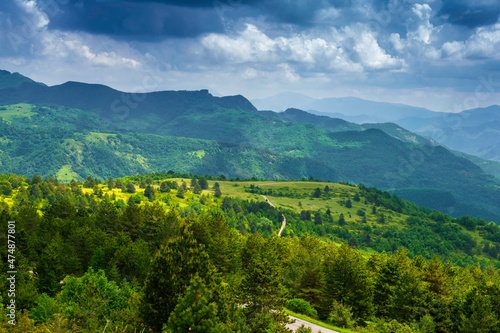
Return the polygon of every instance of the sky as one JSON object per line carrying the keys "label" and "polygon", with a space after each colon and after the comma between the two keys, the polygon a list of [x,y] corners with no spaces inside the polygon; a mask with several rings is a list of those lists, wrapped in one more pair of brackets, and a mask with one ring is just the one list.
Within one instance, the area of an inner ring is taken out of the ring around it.
{"label": "sky", "polygon": [[318,98],[351,96],[378,101],[393,102],[425,107],[437,111],[453,112],[500,103],[500,2],[496,0],[419,0],[296,0],[143,0],[0,0],[0,69],[16,72],[50,85],[73,81],[104,84],[123,91],[193,90],[208,89],[215,95],[243,95],[250,99],[267,97],[282,92],[295,92]]}

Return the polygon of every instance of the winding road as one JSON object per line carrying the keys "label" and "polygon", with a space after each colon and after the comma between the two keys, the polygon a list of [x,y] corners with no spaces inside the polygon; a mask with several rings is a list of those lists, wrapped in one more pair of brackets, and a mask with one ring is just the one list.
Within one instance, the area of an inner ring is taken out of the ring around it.
{"label": "winding road", "polygon": [[[284,229],[286,225],[286,218],[284,214],[282,212],[281,214],[283,218],[282,225],[278,234],[278,237],[281,237],[282,232]],[[266,201],[270,205],[275,208],[278,209],[266,196],[262,195],[261,195]]]}
{"label": "winding road", "polygon": [[300,327],[303,325],[306,327],[311,328],[313,333],[319,333],[317,332],[326,333],[339,333],[339,332],[328,329],[308,322],[298,318],[291,316],[289,316],[290,318],[295,320],[295,323],[286,325],[287,328],[293,330],[294,332]]}
{"label": "winding road", "polygon": [[[303,325],[306,327],[311,328],[313,333],[319,333],[317,332],[326,333],[340,333],[309,322],[303,320],[292,316],[288,316],[292,319],[296,321],[295,322],[286,326],[289,329],[293,329],[291,330],[295,331],[300,327]],[[284,229],[286,225],[286,219],[283,213],[281,213],[281,214],[283,218],[282,225],[278,234],[279,237],[281,237],[281,234]],[[267,196],[261,195],[269,205],[277,209],[279,209],[266,197]]]}

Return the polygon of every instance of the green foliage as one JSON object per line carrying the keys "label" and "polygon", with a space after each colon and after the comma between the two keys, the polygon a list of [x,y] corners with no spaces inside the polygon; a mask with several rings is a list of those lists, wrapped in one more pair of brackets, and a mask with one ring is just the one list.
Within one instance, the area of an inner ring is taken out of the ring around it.
{"label": "green foliage", "polygon": [[[0,175],[0,180],[12,184],[12,194],[1,198],[4,202],[0,209],[0,232],[7,233],[7,221],[16,220],[16,254],[19,259],[18,289],[19,329],[28,332],[43,322],[46,330],[66,332],[96,332],[121,330],[130,331],[147,329],[140,324],[153,316],[147,310],[171,301],[170,310],[174,314],[178,304],[180,313],[188,313],[193,304],[201,309],[195,313],[205,313],[222,332],[283,331],[286,320],[279,310],[291,299],[303,299],[326,320],[331,313],[336,302],[349,309],[357,323],[383,329],[404,329],[426,332],[495,331],[500,315],[500,277],[491,254],[500,245],[496,238],[500,230],[495,224],[472,218],[457,219],[417,206],[378,190],[328,183],[329,194],[323,193],[320,199],[311,200],[311,191],[322,184],[303,182],[273,182],[273,192],[268,199],[281,209],[272,208],[262,197],[244,191],[250,188],[249,183],[213,179],[227,196],[217,200],[212,194],[198,195],[188,190],[182,201],[172,194],[157,192],[155,201],[143,200],[145,189],[133,194],[111,191],[99,183],[98,190],[103,192],[102,198],[75,182],[66,186],[51,178],[43,180],[11,175]],[[172,173],[130,176],[119,181],[156,187],[163,182],[173,182],[200,177]],[[364,224],[341,203],[359,191],[361,200],[352,202],[353,210],[369,211],[376,204],[378,214],[386,216],[386,224],[376,224],[377,215],[365,214],[367,220]],[[286,215],[287,224],[282,238],[272,237],[281,225],[281,211]],[[0,288],[6,290],[6,253],[3,253]],[[42,198],[30,199],[30,188],[39,188]],[[204,295],[206,300],[198,304],[189,301],[195,294]],[[348,223],[341,228],[335,221],[341,212]],[[191,278],[198,274],[203,284],[193,288]],[[160,325],[168,324],[168,315],[157,315]],[[383,251],[387,253],[366,255],[365,249]],[[261,190],[269,191],[268,181],[259,184]],[[407,245],[407,251],[397,249],[400,244]],[[292,199],[277,194],[293,193]],[[354,240],[363,252],[353,249]],[[351,246],[336,244],[348,240]],[[304,207],[296,206],[300,198]],[[328,206],[332,215],[324,214]],[[317,216],[321,218],[321,224],[316,224]],[[188,278],[179,278],[184,272]],[[457,261],[464,267],[454,266]]]}
{"label": "green foliage", "polygon": [[150,185],[147,185],[144,192],[144,196],[148,198],[151,202],[155,200],[156,197],[154,188]]}
{"label": "green foliage", "polygon": [[127,192],[130,193],[135,193],[136,190],[134,185],[132,183],[128,182],[125,187]]}
{"label": "green foliage", "polygon": [[328,321],[337,326],[344,328],[353,328],[356,322],[355,322],[351,307],[347,306],[340,302],[334,300],[331,306],[331,311],[328,316]]}
{"label": "green foliage", "polygon": [[6,181],[0,181],[0,193],[4,195],[8,196],[12,194],[12,190],[13,190],[10,182]]}
{"label": "green foliage", "polygon": [[311,328],[310,327],[306,327],[303,325],[302,325],[294,332],[299,333],[311,333],[313,332]]}
{"label": "green foliage", "polygon": [[324,266],[325,264],[325,306],[328,311],[332,311],[330,307],[335,301],[352,308],[353,312],[355,318],[369,318],[373,310],[373,290],[372,275],[365,260],[360,253],[344,243],[338,249],[332,250],[326,256]]}
{"label": "green foliage", "polygon": [[179,298],[174,310],[168,320],[168,331],[173,333],[196,332],[202,333],[219,332],[223,331],[222,323],[219,322],[217,316],[217,305],[212,301],[212,294],[199,276],[196,275],[191,278],[190,282],[185,291],[183,296]]}
{"label": "green foliage", "polygon": [[310,303],[303,299],[298,298],[294,298],[287,301],[286,308],[292,311],[306,315],[313,318],[317,318],[318,316],[317,311],[312,307]]}
{"label": "green foliage", "polygon": [[46,323],[58,310],[55,300],[43,292],[36,301],[36,305],[30,312],[30,317],[38,323]]}
{"label": "green foliage", "polygon": [[164,323],[166,324],[170,315],[175,308],[179,297],[184,293],[186,288],[190,281],[196,274],[205,281],[209,281],[212,277],[214,273],[214,269],[210,262],[208,255],[204,250],[203,245],[199,244],[193,237],[192,233],[183,227],[179,236],[170,241],[160,249],[153,259],[151,264],[151,268],[146,278],[144,289],[144,296],[141,306],[141,310],[142,316],[147,324],[156,331],[160,331]]}
{"label": "green foliage", "polygon": [[278,239],[274,238],[266,240],[259,234],[254,234],[249,236],[243,250],[242,256],[243,266],[243,271],[242,292],[245,297],[244,301],[247,305],[243,310],[252,332],[266,332],[269,328],[278,332],[287,332],[285,326],[288,322],[287,316],[281,311],[285,304],[284,291],[280,285],[281,275],[283,268],[280,256],[280,245]]}

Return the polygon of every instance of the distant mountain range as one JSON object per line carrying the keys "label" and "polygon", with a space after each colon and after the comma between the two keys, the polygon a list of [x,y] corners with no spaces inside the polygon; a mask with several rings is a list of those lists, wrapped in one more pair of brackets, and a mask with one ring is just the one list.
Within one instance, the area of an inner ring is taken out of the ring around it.
{"label": "distant mountain range", "polygon": [[413,133],[395,124],[356,124],[340,119],[316,115],[294,108],[283,113],[259,112],[244,96],[213,97],[207,90],[195,91],[167,91],[142,94],[124,93],[105,86],[72,82],[50,87],[33,81],[19,74],[2,71],[0,75],[0,173],[39,174],[45,177],[55,176],[62,180],[83,179],[89,176],[104,178],[171,170],[245,178],[285,179],[316,178],[333,181],[359,183],[393,191],[399,195],[426,204],[455,216],[470,215],[500,222],[500,181],[492,175],[494,167],[486,168],[478,157],[474,162],[451,152],[434,141]]}
{"label": "distant mountain range", "polygon": [[428,109],[399,104],[369,101],[353,97],[316,99],[301,94],[283,93],[264,99],[252,100],[253,104],[260,110],[282,111],[291,108],[299,108],[315,114],[324,115],[342,119],[359,124],[368,123],[379,123],[392,122],[420,135],[431,138],[451,149],[495,161],[500,161],[500,106],[496,105],[485,108],[474,109],[456,113],[435,112]]}

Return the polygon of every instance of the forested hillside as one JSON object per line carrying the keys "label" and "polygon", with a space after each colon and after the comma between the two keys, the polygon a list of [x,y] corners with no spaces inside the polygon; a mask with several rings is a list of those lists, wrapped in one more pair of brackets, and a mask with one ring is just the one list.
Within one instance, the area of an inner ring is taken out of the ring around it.
{"label": "forested hillside", "polygon": [[[455,219],[436,211],[420,207],[374,188],[305,180],[297,182],[264,182],[254,179],[242,180],[168,172],[102,181],[89,177],[82,183],[63,184],[52,178],[6,175],[0,176],[2,246],[7,247],[7,231],[15,220],[15,260],[2,253],[2,299],[7,300],[7,264],[15,265],[17,272],[17,331],[110,332],[186,332],[191,327],[203,332],[284,332],[287,318],[282,311],[285,307],[328,322],[339,328],[345,327],[358,332],[383,332],[393,330],[413,332],[496,332],[499,326],[500,292],[499,257],[500,229],[496,224],[468,217]],[[284,217],[287,223],[280,237],[276,236]],[[4,314],[3,329],[10,327]]]}
{"label": "forested hillside", "polygon": [[406,198],[419,200],[421,192],[438,190],[454,200],[434,201],[432,207],[454,216],[470,215],[500,222],[500,182],[476,164],[454,154],[433,142],[390,124],[358,126],[341,120],[311,115],[299,110],[293,110],[279,116],[257,112],[250,102],[241,96],[217,98],[205,91],[170,91],[142,94],[123,93],[104,86],[71,82],[58,86],[48,87],[16,74],[2,72],[0,95],[0,148],[2,151],[0,173],[20,173],[31,177],[35,174],[67,181],[74,179],[85,180],[88,176],[103,178],[166,171],[170,169],[187,172],[245,178],[274,179],[296,179],[313,177],[325,180],[361,183],[386,190],[398,190]]}

